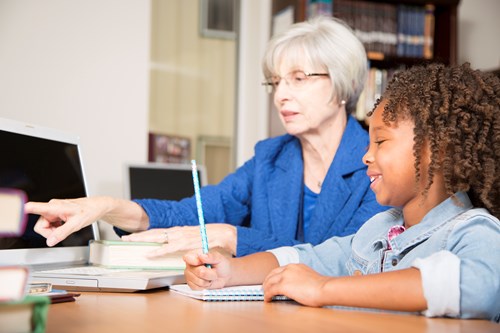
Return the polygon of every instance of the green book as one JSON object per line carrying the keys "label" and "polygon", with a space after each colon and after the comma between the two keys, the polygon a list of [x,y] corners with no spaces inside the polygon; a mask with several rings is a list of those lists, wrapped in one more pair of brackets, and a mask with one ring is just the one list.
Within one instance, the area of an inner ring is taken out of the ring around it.
{"label": "green book", "polygon": [[49,297],[28,295],[19,301],[0,302],[0,333],[44,333],[46,328],[47,316],[50,301]]}

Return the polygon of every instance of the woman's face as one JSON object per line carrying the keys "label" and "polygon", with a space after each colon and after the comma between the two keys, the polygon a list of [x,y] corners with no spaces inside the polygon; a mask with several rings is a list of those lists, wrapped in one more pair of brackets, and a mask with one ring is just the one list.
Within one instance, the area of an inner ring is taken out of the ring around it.
{"label": "woman's face", "polygon": [[[345,112],[345,107],[335,100],[331,100],[332,94],[332,83],[330,77],[326,75],[304,76],[303,73],[326,74],[327,70],[322,70],[307,64],[301,67],[282,61],[276,74],[274,92],[274,102],[281,121],[287,132],[292,135],[298,136],[310,134],[317,134],[324,130],[330,129],[334,125],[334,120],[340,112]],[[297,84],[297,80],[301,81]]]}

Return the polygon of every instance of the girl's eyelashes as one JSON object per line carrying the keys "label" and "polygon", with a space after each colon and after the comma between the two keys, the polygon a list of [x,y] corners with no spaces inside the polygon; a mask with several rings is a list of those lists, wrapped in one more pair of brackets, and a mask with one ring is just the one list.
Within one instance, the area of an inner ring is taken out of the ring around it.
{"label": "girl's eyelashes", "polygon": [[375,140],[374,143],[379,146],[380,145],[387,140],[383,139],[379,139],[381,140]]}

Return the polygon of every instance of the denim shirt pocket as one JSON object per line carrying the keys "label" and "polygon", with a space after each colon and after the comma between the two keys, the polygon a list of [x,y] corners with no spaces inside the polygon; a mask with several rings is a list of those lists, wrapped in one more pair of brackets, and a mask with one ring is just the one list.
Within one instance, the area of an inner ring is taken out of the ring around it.
{"label": "denim shirt pocket", "polygon": [[379,271],[377,267],[376,268],[378,260],[372,260],[363,257],[354,251],[353,250],[349,259],[346,263],[346,268],[349,275],[364,275],[373,273]]}

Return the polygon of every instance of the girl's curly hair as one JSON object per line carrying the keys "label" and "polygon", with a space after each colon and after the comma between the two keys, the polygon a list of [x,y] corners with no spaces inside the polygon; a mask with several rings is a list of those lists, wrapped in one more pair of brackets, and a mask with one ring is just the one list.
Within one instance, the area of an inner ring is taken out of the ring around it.
{"label": "girl's curly hair", "polygon": [[[474,206],[487,208],[493,215],[500,218],[500,79],[492,74],[471,69],[469,62],[460,66],[446,67],[440,64],[432,64],[425,66],[417,66],[395,74],[382,98],[387,101],[383,113],[383,121],[390,124],[404,119],[414,121],[414,151],[417,182],[421,177],[420,163],[422,148],[428,142],[431,152],[431,160],[428,171],[428,182],[423,192],[426,194],[432,183],[434,173],[439,170],[443,172],[446,191],[450,196],[459,191],[467,192]],[[378,100],[375,107],[382,101]]]}

